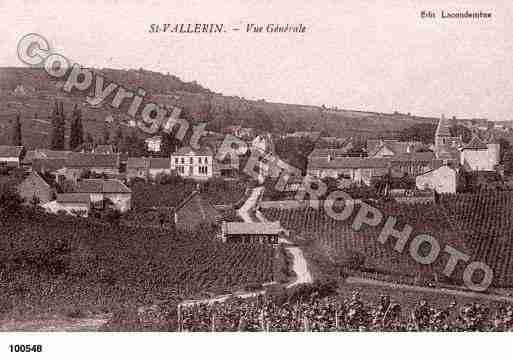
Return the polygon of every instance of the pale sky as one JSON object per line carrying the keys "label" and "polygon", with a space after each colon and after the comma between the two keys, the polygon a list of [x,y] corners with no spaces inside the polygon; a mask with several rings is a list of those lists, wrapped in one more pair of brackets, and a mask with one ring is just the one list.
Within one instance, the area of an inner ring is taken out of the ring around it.
{"label": "pale sky", "polygon": [[[25,34],[35,32],[46,37],[54,50],[86,66],[120,68],[142,68],[174,74],[186,81],[194,80],[216,92],[253,99],[265,99],[269,101],[315,105],[325,104],[342,108],[389,112],[396,110],[421,115],[471,117],[486,117],[492,120],[513,120],[513,0],[489,1],[348,1],[299,1],[232,0],[224,1],[73,1],[0,1],[0,24],[3,38],[0,44],[0,66],[24,66],[16,57],[17,42]],[[243,31],[218,34],[149,34],[149,26],[153,23],[224,23],[229,28],[239,24],[302,23],[308,28],[306,34],[250,34]],[[492,19],[420,19],[421,10],[434,10],[439,17],[441,10],[454,10],[491,11]]]}

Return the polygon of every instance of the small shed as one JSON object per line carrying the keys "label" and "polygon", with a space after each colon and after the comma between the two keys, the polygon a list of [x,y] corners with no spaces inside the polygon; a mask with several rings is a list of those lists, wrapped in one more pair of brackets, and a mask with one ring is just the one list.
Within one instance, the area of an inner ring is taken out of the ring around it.
{"label": "small shed", "polygon": [[279,237],[284,231],[280,224],[279,220],[278,222],[249,223],[243,222],[223,222],[222,227],[221,234],[223,242],[242,243],[246,243],[248,244],[255,243],[278,244]]}

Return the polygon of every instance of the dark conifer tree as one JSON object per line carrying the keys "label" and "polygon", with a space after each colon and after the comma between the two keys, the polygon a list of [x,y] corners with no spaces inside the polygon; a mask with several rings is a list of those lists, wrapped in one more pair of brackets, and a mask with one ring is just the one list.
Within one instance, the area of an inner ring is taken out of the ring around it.
{"label": "dark conifer tree", "polygon": [[52,112],[51,119],[51,141],[50,145],[51,149],[55,150],[59,149],[59,126],[60,120],[59,105],[56,101]]}
{"label": "dark conifer tree", "polygon": [[73,150],[77,148],[83,144],[83,128],[81,116],[81,112],[75,104],[72,114],[70,131],[69,146],[70,149]]}
{"label": "dark conifer tree", "polygon": [[15,123],[14,124],[12,136],[12,144],[15,146],[21,146],[22,144],[22,138],[21,127],[20,116],[21,115],[17,114]]}

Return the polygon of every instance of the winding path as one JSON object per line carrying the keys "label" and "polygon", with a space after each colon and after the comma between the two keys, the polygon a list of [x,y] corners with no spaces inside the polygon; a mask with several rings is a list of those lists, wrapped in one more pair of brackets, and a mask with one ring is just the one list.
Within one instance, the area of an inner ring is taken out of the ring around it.
{"label": "winding path", "polygon": [[[285,238],[279,238],[280,243],[289,244],[286,248],[293,257],[293,268],[292,268],[296,275],[296,279],[287,285],[288,288],[301,284],[313,283],[313,279],[308,267],[308,265],[301,249],[293,244]],[[266,220],[262,213],[256,209],[258,201],[263,193],[264,187],[257,187],[253,189],[251,194],[248,199],[239,210],[238,213],[245,222],[252,223],[256,222],[250,212],[254,211],[254,216],[261,222],[266,222]]]}

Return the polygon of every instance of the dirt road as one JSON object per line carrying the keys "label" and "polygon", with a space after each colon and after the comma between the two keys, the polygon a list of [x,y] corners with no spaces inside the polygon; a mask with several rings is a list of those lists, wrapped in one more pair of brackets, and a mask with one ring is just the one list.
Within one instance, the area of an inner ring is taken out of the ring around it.
{"label": "dirt road", "polygon": [[[284,238],[280,238],[280,242],[288,244],[290,245],[286,248],[293,257],[293,268],[292,268],[296,275],[296,279],[291,283],[287,285],[287,288],[300,284],[312,283],[313,281],[312,276],[308,268],[307,262],[300,247],[295,246]],[[251,223],[255,222],[254,217],[250,214],[253,210],[256,218],[261,222],[266,222],[265,218],[256,208],[259,200],[264,189],[264,187],[254,188],[249,198],[239,210],[238,213],[245,222]]]}

